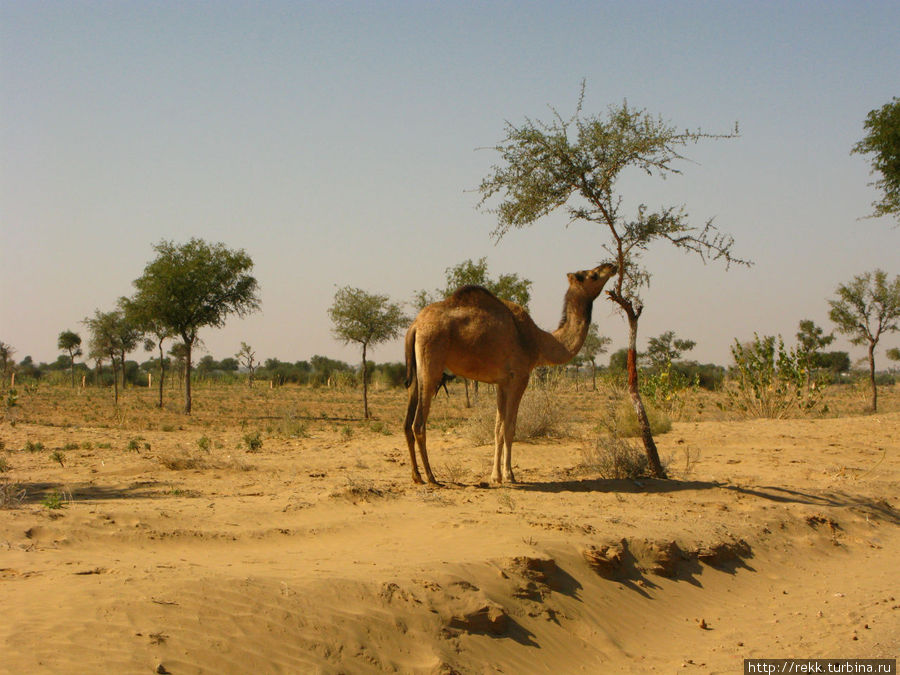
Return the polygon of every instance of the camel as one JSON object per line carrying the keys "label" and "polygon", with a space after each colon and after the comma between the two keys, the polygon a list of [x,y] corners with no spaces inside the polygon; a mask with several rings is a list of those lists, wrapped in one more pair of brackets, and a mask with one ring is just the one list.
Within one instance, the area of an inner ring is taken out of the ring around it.
{"label": "camel", "polygon": [[497,409],[492,482],[515,482],[511,460],[511,449],[514,438],[519,405],[533,370],[536,366],[565,364],[575,357],[583,345],[591,320],[592,306],[608,279],[616,273],[616,265],[607,263],[590,270],[569,273],[562,319],[557,329],[551,333],[540,329],[522,306],[498,298],[481,286],[463,286],[448,298],[424,307],[408,329],[405,340],[405,350],[409,399],[404,428],[410,454],[413,482],[423,483],[417,464],[415,448],[417,442],[428,483],[437,484],[429,463],[426,446],[426,424],[432,401],[445,369],[461,377],[496,385]]}

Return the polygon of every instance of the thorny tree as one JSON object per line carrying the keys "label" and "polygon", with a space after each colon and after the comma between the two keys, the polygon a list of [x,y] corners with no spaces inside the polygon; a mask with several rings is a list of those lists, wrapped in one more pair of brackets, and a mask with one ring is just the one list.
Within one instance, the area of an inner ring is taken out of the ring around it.
{"label": "thorny tree", "polygon": [[720,232],[709,219],[702,227],[692,225],[683,207],[669,206],[653,211],[642,203],[632,218],[622,213],[622,198],[616,189],[616,181],[626,169],[633,168],[658,178],[680,173],[675,164],[686,159],[680,148],[707,139],[733,138],[737,135],[737,126],[731,134],[710,134],[699,131],[680,131],[662,119],[623,104],[610,107],[606,116],[585,116],[583,112],[584,83],[574,116],[565,120],[555,109],[549,123],[527,119],[520,126],[507,122],[505,138],[494,148],[502,157],[478,188],[481,194],[480,209],[499,194],[501,202],[490,210],[499,216],[494,235],[498,240],[512,229],[524,227],[562,207],[573,221],[589,221],[597,224],[608,234],[603,246],[619,268],[615,286],[606,293],[628,319],[629,333],[627,369],[629,394],[638,419],[651,469],[658,478],[665,476],[650,429],[648,418],[639,392],[636,353],[638,322],[644,308],[638,289],[649,281],[650,273],[639,265],[640,256],[655,240],[664,240],[687,252],[699,255],[702,260],[722,260],[727,264],[750,264],[732,255],[733,238]]}

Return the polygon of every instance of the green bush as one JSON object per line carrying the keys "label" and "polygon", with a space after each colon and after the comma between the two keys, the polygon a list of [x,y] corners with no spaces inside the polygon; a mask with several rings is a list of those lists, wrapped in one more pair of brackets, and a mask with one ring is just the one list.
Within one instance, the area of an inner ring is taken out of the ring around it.
{"label": "green bush", "polygon": [[[621,438],[641,437],[641,432],[636,413],[630,398],[624,398],[616,410],[613,428],[614,434]],[[654,436],[665,433],[671,430],[672,423],[668,415],[645,401],[644,406],[650,425],[651,432]]]}

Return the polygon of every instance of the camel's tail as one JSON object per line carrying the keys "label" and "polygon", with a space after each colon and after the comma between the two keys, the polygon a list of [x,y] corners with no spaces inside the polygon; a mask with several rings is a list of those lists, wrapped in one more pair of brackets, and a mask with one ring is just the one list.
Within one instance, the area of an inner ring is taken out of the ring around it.
{"label": "camel's tail", "polygon": [[415,327],[411,327],[406,335],[405,342],[406,379],[405,384],[407,389],[416,381],[416,373],[417,367],[415,353],[415,341],[416,331]]}

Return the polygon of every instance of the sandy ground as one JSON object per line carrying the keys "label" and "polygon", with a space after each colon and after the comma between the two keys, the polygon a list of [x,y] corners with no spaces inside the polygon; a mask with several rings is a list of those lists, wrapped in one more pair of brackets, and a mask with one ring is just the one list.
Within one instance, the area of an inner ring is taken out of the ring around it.
{"label": "sandy ground", "polygon": [[[661,455],[671,457],[672,481],[610,481],[583,471],[581,441],[517,443],[514,454],[518,485],[498,487],[483,483],[492,450],[476,446],[452,429],[432,431],[431,457],[443,489],[412,485],[405,442],[396,427],[381,431],[316,428],[299,438],[266,437],[258,453],[241,450],[241,428],[142,432],[135,451],[127,450],[134,431],[21,423],[0,428],[9,467],[3,477],[26,490],[23,503],[0,512],[0,671],[12,673],[307,673],[460,673],[741,672],[744,657],[897,657],[900,647],[900,512],[895,508],[900,476],[900,412],[881,415],[805,420],[680,423],[659,439]],[[50,449],[67,447],[63,466],[48,457]],[[44,452],[25,452],[28,441],[44,443]],[[207,451],[196,445],[202,435],[211,440]]]}

